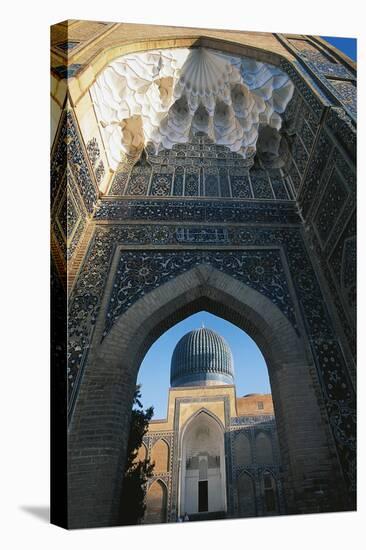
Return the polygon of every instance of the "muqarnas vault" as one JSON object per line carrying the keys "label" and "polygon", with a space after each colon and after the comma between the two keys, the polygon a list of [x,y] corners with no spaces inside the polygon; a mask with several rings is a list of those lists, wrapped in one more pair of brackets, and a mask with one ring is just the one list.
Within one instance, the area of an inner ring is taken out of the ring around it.
{"label": "muqarnas vault", "polygon": [[136,454],[136,463],[149,459],[154,466],[144,487],[145,514],[139,523],[174,522],[187,513],[193,520],[356,510],[355,372],[356,290],[356,65],[348,57],[317,36],[229,31],[70,20],[51,27],[52,152],[51,156],[52,408],[52,523],[71,528],[119,525],[131,414],[138,370],[148,349],[163,332],[193,313],[205,310],[234,323],[253,338],[266,358],[272,394],[237,397],[231,351],[220,335],[208,328],[193,330],[178,343],[172,358],[167,418],[151,421]]}

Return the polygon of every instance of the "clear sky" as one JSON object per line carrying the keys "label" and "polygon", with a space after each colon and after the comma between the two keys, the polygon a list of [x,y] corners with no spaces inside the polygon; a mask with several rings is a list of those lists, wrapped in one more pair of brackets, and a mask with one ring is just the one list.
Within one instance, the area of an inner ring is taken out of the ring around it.
{"label": "clear sky", "polygon": [[231,349],[234,361],[236,391],[238,397],[250,393],[271,393],[266,363],[259,349],[253,340],[244,332],[229,322],[207,312],[202,311],[187,318],[167,331],[155,342],[146,355],[139,371],[138,382],[142,384],[142,401],[145,407],[154,405],[154,418],[166,418],[168,391],[170,384],[170,363],[173,351],[175,346],[183,335],[190,331],[201,327],[202,325],[215,331],[225,338]]}
{"label": "clear sky", "polygon": [[[244,332],[225,320],[205,312],[199,312],[174,326],[160,337],[152,346],[145,357],[139,372],[138,381],[142,386],[142,400],[145,407],[154,405],[154,418],[165,418],[166,414],[168,391],[170,384],[170,361],[175,346],[181,337],[191,330],[201,327],[203,323],[206,327],[214,330],[226,339],[233,353],[237,396],[244,395],[248,393],[270,393],[270,388],[267,367],[261,352],[253,340]],[[351,59],[356,60],[356,39],[348,38],[321,37],[348,55]]]}
{"label": "clear sky", "polygon": [[327,41],[331,44],[336,47],[351,58],[352,60],[357,61],[357,40],[353,38],[331,37],[322,36],[323,39]]}

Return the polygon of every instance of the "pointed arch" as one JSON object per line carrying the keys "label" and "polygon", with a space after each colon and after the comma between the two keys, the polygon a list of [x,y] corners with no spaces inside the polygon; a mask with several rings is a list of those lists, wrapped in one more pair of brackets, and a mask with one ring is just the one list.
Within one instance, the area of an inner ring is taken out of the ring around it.
{"label": "pointed arch", "polygon": [[278,497],[277,483],[274,474],[269,470],[264,470],[262,474],[262,485],[263,501],[265,514],[270,515],[278,513],[279,506]]}
{"label": "pointed arch", "polygon": [[[117,318],[109,333],[104,338],[105,320],[110,294],[113,286],[114,272],[110,275],[95,329],[92,350],[103,355],[108,352],[108,348],[117,344],[122,348],[121,343],[132,342],[129,353],[138,354],[132,358],[138,368],[144,356],[153,343],[169,328],[187,317],[201,310],[206,310],[231,322],[249,334],[261,350],[267,363],[273,361],[275,357],[277,362],[293,363],[299,361],[309,361],[311,357],[310,349],[296,332],[288,319],[272,301],[262,293],[208,264],[204,263],[194,267],[157,287],[145,294],[122,315]],[[115,267],[117,267],[119,252],[115,252]],[[293,338],[291,344],[285,338]],[[273,334],[273,325],[277,330]]]}
{"label": "pointed arch", "polygon": [[256,516],[257,513],[256,508],[256,503],[255,484],[253,479],[249,473],[244,471],[239,477],[237,484],[238,511],[238,512],[241,517],[247,517]]}
{"label": "pointed arch", "polygon": [[169,462],[170,448],[168,442],[164,438],[160,438],[154,445],[151,452],[151,460],[154,464],[154,473],[163,473],[169,471]]}
{"label": "pointed arch", "polygon": [[144,519],[144,523],[162,523],[166,522],[167,518],[167,495],[168,493],[166,485],[161,479],[157,479],[149,486],[146,497],[146,507]]}
{"label": "pointed arch", "polygon": [[181,431],[179,447],[179,454],[182,458],[179,485],[179,514],[183,516],[186,512],[190,515],[202,512],[212,512],[225,511],[227,506],[226,501],[226,474],[224,428],[222,423],[216,415],[205,408],[201,408],[187,420]]}
{"label": "pointed arch", "polygon": [[[70,445],[79,440],[84,418],[89,414],[88,404],[96,401],[96,389],[101,388],[97,398],[102,402],[107,418],[110,414],[120,432],[113,432],[110,444],[113,449],[108,462],[109,473],[114,492],[105,484],[105,500],[112,500],[111,508],[103,512],[109,517],[103,520],[106,524],[111,521],[109,513],[116,514],[120,486],[115,481],[124,464],[134,390],[139,367],[146,352],[158,337],[176,323],[198,311],[206,310],[231,322],[249,334],[260,348],[268,367],[278,431],[282,463],[286,473],[286,486],[294,488],[286,497],[289,510],[307,510],[303,496],[305,489],[303,480],[317,472],[320,458],[333,469],[329,456],[329,440],[318,403],[319,383],[313,374],[315,368],[309,344],[303,331],[298,335],[289,321],[277,306],[270,299],[237,279],[204,263],[191,268],[156,287],[141,297],[117,318],[108,335],[102,339],[109,300],[113,285],[113,270],[117,268],[119,249],[111,265],[111,275],[106,284],[101,304],[70,427]],[[84,487],[92,487],[105,472],[96,462],[95,468],[81,473]],[[93,441],[90,450],[91,456],[105,448],[110,430],[107,420],[105,427],[106,437]],[[304,460],[304,426],[310,425],[314,428],[307,433],[306,458]],[[72,515],[72,503],[78,501],[75,495],[75,500],[71,497],[70,517]],[[301,402],[301,415],[297,404]],[[301,475],[297,474],[301,463]],[[299,398],[294,401],[295,393]]]}
{"label": "pointed arch", "polygon": [[201,408],[201,409],[191,416],[186,422],[181,432],[180,438],[182,447],[183,440],[188,438],[191,431],[198,425],[211,425],[215,427],[215,433],[220,435],[223,439],[224,433],[224,428],[219,418],[213,413],[205,408]]}
{"label": "pointed arch", "polygon": [[182,427],[181,429],[180,436],[181,441],[183,437],[185,432],[189,426],[199,415],[204,414],[211,418],[217,423],[219,428],[223,431],[224,430],[224,426],[222,422],[218,416],[216,414],[205,407],[201,407],[198,411],[194,412],[186,421]]}

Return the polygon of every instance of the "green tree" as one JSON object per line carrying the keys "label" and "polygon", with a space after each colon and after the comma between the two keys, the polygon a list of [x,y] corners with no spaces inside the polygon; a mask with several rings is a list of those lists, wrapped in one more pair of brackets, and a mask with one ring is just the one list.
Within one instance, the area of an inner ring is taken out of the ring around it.
{"label": "green tree", "polygon": [[140,523],[144,515],[145,509],[145,499],[146,483],[151,476],[154,464],[150,462],[149,458],[142,461],[137,459],[138,451],[142,444],[143,438],[147,431],[149,422],[153,415],[153,407],[150,407],[144,411],[141,401],[141,396],[140,385],[137,385],[134,396],[129,437],[127,451],[127,456],[124,474],[120,508],[120,516],[121,524],[126,525],[134,525]]}

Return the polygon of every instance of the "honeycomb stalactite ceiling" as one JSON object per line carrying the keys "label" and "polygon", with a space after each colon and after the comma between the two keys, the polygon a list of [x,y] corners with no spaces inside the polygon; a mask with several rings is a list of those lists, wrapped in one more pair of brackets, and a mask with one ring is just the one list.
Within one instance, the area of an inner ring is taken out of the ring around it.
{"label": "honeycomb stalactite ceiling", "polygon": [[292,97],[294,87],[288,76],[277,67],[247,58],[235,56],[204,48],[160,50],[125,55],[111,62],[99,76],[90,90],[98,119],[103,131],[105,143],[112,170],[117,167],[124,155],[137,156],[148,142],[157,153],[161,147],[171,149],[174,144],[185,143],[197,132],[204,132],[219,145],[225,145],[245,158],[251,158],[255,155],[259,128],[266,126],[279,130],[282,123],[281,115]]}

